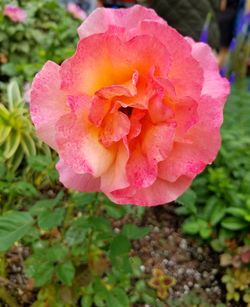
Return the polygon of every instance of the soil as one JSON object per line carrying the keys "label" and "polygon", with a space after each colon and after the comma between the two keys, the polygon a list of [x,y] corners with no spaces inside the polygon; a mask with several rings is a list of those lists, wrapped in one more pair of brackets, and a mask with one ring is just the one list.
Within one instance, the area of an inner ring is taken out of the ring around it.
{"label": "soil", "polygon": [[[133,242],[133,249],[130,255],[138,255],[142,260],[143,264],[141,267],[145,280],[149,280],[152,276],[152,268],[159,268],[167,275],[174,277],[177,283],[169,289],[169,298],[178,298],[194,290],[204,297],[208,301],[209,305],[214,306],[218,303],[225,302],[225,291],[224,286],[220,281],[223,271],[220,271],[218,255],[214,252],[206,245],[201,245],[201,242],[182,234],[180,228],[182,221],[175,213],[173,204],[154,208],[147,208],[142,221],[138,225],[150,227],[150,233],[142,239]],[[6,286],[10,293],[15,296],[18,303],[23,307],[30,306],[35,300],[36,294],[31,281],[26,278],[23,271],[23,261],[29,254],[29,250],[25,247],[19,245],[13,247],[7,255],[7,273]],[[122,220],[116,220],[112,222],[114,228],[117,233],[125,222],[131,222],[130,217],[125,216]],[[7,306],[2,304],[0,301],[0,306]],[[226,305],[231,307],[232,305]],[[148,307],[148,305],[143,306]]]}

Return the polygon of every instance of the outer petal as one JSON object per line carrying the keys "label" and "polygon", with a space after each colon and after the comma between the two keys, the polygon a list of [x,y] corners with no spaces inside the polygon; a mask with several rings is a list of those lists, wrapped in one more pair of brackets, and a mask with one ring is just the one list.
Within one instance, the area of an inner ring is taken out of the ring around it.
{"label": "outer petal", "polygon": [[192,181],[191,179],[183,176],[179,178],[176,182],[171,183],[160,179],[158,179],[150,186],[146,188],[139,189],[129,188],[115,191],[107,195],[116,203],[121,204],[133,204],[143,206],[154,206],[167,203],[176,200],[190,185]]}
{"label": "outer petal", "polygon": [[215,99],[217,99],[218,103],[224,103],[230,91],[230,87],[229,83],[227,79],[220,76],[217,62],[212,50],[207,44],[194,42],[192,39],[187,39],[192,48],[192,53],[193,57],[197,60],[203,69],[204,73],[204,81],[202,91],[202,95],[206,95],[210,96]]}
{"label": "outer petal", "polygon": [[62,182],[65,187],[72,189],[74,189],[81,192],[93,192],[100,191],[100,178],[95,178],[91,175],[86,173],[87,174],[78,174],[73,171],[70,167],[65,164],[63,160],[61,160],[57,163],[56,167],[59,173],[59,178],[60,182]]}
{"label": "outer petal", "polygon": [[59,71],[60,67],[56,64],[54,62],[48,61],[43,67],[41,71],[37,74],[32,84],[31,95],[30,108],[32,120],[36,127],[38,136],[45,142],[53,148],[56,149],[57,147],[55,141],[55,127],[57,122],[61,116],[69,112],[69,108],[66,104],[66,97],[64,93],[60,90],[60,78]]}
{"label": "outer petal", "polygon": [[94,11],[82,24],[78,29],[78,33],[80,38],[84,38],[94,34],[100,33],[104,33],[112,26],[126,28],[126,32],[128,32],[137,26],[140,21],[145,20],[154,20],[160,23],[165,23],[165,21],[156,14],[154,10],[146,8],[142,6],[135,5],[130,8],[126,9],[121,9],[117,10],[106,8],[99,8]]}

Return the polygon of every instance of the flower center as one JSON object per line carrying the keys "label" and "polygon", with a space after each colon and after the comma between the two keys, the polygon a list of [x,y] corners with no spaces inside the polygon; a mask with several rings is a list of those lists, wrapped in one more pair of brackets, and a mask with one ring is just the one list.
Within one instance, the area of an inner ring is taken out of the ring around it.
{"label": "flower center", "polygon": [[131,114],[132,114],[133,108],[131,107],[121,107],[120,106],[119,111],[125,114],[130,118]]}

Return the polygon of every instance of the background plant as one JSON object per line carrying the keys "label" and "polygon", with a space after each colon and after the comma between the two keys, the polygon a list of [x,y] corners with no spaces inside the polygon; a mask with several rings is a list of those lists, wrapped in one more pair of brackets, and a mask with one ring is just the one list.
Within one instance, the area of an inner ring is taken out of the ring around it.
{"label": "background plant", "polygon": [[59,63],[73,54],[77,38],[76,29],[79,25],[80,21],[74,19],[57,0],[48,0],[38,1],[34,0],[26,1],[11,1],[12,4],[20,4],[23,9],[25,9],[28,15],[26,23],[14,23],[7,17],[2,14],[4,6],[10,1],[0,0],[0,38],[1,52],[0,63],[1,81],[4,82],[8,81],[10,77],[16,77],[22,82],[31,80],[36,73],[48,59],[52,60]]}

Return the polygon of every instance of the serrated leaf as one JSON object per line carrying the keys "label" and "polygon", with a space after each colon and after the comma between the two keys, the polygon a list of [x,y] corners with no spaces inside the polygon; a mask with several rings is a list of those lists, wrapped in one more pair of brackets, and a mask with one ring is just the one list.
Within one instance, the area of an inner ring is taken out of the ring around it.
{"label": "serrated leaf", "polygon": [[51,281],[53,272],[54,272],[54,265],[48,262],[43,262],[41,263],[37,263],[31,264],[27,267],[26,272],[27,275],[35,280],[35,284],[38,288],[39,287],[43,286]]}
{"label": "serrated leaf", "polygon": [[129,307],[129,300],[127,295],[125,291],[120,288],[113,288],[111,292],[108,292],[107,301],[107,306],[110,307]]}
{"label": "serrated leaf", "polygon": [[112,260],[119,256],[123,256],[128,254],[130,250],[131,246],[129,240],[123,235],[118,235],[111,241],[110,248],[110,257]]}
{"label": "serrated leaf", "polygon": [[42,211],[38,216],[38,223],[39,227],[45,230],[49,230],[58,226],[61,225],[62,222],[64,217],[65,212],[65,208],[57,208],[53,211]]}
{"label": "serrated leaf", "polygon": [[14,242],[19,240],[23,237],[29,232],[31,231],[32,227],[32,225],[34,221],[31,215],[27,212],[22,212],[12,211],[4,214],[5,215],[0,216],[0,252],[5,251],[9,249]]}
{"label": "serrated leaf", "polygon": [[68,251],[68,250],[64,245],[60,244],[56,244],[46,249],[45,254],[46,252],[46,259],[51,262],[62,261],[65,256],[67,255]]}
{"label": "serrated leaf", "polygon": [[149,228],[147,227],[138,227],[137,225],[131,224],[125,224],[123,227],[122,232],[120,232],[130,240],[135,240],[141,238],[145,236],[149,233]]}
{"label": "serrated leaf", "polygon": [[66,262],[58,265],[55,270],[57,276],[60,281],[64,284],[68,286],[71,286],[74,278],[75,272],[75,268],[72,262],[70,260]]}
{"label": "serrated leaf", "polygon": [[32,184],[28,182],[24,181],[20,181],[12,184],[10,189],[11,193],[29,197],[36,196],[38,195],[38,192]]}
{"label": "serrated leaf", "polygon": [[10,110],[13,110],[16,105],[22,101],[21,93],[20,92],[17,82],[14,80],[10,82],[7,87],[7,92],[8,102]]}
{"label": "serrated leaf", "polygon": [[20,143],[21,138],[19,133],[13,132],[11,132],[8,137],[6,141],[4,150],[3,155],[5,159],[8,159],[13,156],[17,149]]}
{"label": "serrated leaf", "polygon": [[63,191],[60,191],[54,199],[45,199],[37,201],[33,206],[32,208],[31,206],[30,213],[33,215],[37,215],[40,213],[49,209],[51,209],[58,205],[61,201],[63,199],[64,193]]}

